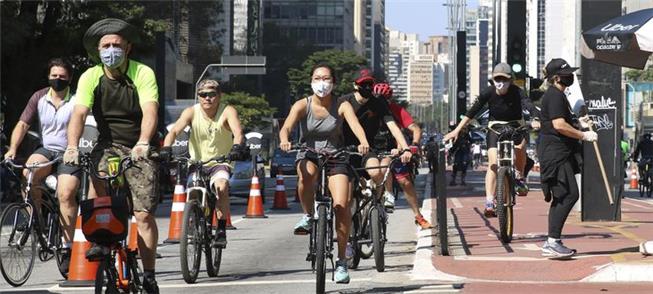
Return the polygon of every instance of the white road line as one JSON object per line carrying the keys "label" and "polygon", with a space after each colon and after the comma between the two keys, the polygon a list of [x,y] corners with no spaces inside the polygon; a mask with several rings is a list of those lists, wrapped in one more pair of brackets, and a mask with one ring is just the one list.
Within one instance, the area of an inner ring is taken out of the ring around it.
{"label": "white road line", "polygon": [[653,205],[653,202],[641,199],[629,198],[626,199],[629,200],[630,200],[643,203],[650,205]]}
{"label": "white road line", "polygon": [[[454,260],[469,261],[540,261],[551,260],[546,257],[529,257],[507,256],[454,256]],[[600,254],[598,255],[578,255],[573,257],[573,259],[577,259],[592,258],[596,257],[611,256],[608,254]]]}
{"label": "white road line", "polygon": [[232,221],[232,224],[236,224],[241,222],[246,219],[244,218],[242,218],[242,217],[234,221]]}
{"label": "white road line", "polygon": [[649,209],[652,207],[648,207],[640,205],[626,201],[624,201],[624,205],[625,204],[636,207],[644,209]]}
{"label": "white road line", "polygon": [[463,206],[459,199],[455,198],[451,198],[451,201],[455,208],[463,208]]}
{"label": "white road line", "polygon": [[523,248],[517,248],[515,249],[519,249],[531,251],[540,251],[541,249],[541,247],[536,244],[532,243],[526,243],[528,244],[523,244]]}
{"label": "white road line", "polygon": [[456,289],[450,288],[451,289],[447,289],[429,290],[414,290],[402,292],[402,293],[407,294],[412,294],[431,293],[456,293],[461,291]]}

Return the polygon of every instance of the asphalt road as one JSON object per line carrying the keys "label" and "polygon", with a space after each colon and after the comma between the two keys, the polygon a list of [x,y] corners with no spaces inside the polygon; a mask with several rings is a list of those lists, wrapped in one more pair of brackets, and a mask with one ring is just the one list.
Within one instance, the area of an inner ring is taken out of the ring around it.
{"label": "asphalt road", "polygon": [[[157,277],[162,293],[178,293],[185,291],[200,293],[313,293],[315,288],[315,277],[305,259],[308,249],[308,240],[306,236],[296,236],[292,234],[292,228],[301,215],[299,204],[292,201],[294,197],[295,177],[287,177],[285,182],[290,209],[279,211],[266,210],[267,219],[246,219],[242,218],[246,208],[246,199],[236,198],[232,200],[232,223],[238,228],[228,232],[228,245],[223,255],[219,278],[208,278],[202,261],[202,270],[196,283],[188,285],[184,282],[180,272],[179,246],[175,244],[162,244],[167,237],[169,220],[170,202],[165,202],[159,207],[157,220],[160,233],[160,246],[158,251],[162,256],[157,262]],[[373,260],[362,260],[358,269],[350,271],[351,283],[344,285],[336,284],[327,276],[327,290],[331,293],[454,293],[458,291],[450,284],[434,284],[424,280],[416,279],[413,270],[418,262],[416,255],[418,231],[413,222],[412,214],[402,196],[397,203],[397,210],[390,216],[388,228],[388,242],[386,246],[386,271],[380,274],[375,270]],[[57,286],[62,280],[57,271],[54,262],[41,263],[37,261],[32,275],[26,284],[19,288],[12,288],[4,280],[0,280],[0,293],[10,293],[15,291],[35,293],[91,293],[91,288],[70,289]],[[274,193],[274,179],[267,179],[265,194],[267,201],[265,207],[270,208]],[[419,175],[416,182],[420,196],[424,193],[426,176]]]}

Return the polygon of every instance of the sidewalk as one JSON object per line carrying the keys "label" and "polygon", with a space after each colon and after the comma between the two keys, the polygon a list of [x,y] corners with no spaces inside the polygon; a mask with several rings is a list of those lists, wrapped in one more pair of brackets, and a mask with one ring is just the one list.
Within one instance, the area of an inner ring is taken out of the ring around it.
{"label": "sidewalk", "polygon": [[434,252],[432,259],[434,267],[442,273],[442,280],[455,280],[461,282],[545,282],[554,283],[577,282],[653,282],[653,257],[643,257],[638,251],[638,245],[641,241],[653,239],[653,198],[640,199],[632,190],[627,192],[627,198],[622,200],[622,222],[580,222],[580,212],[572,211],[563,230],[563,240],[568,247],[578,249],[578,255],[571,260],[562,261],[550,260],[541,256],[541,246],[547,236],[548,216],[548,203],[544,202],[543,194],[539,188],[539,174],[531,174],[530,181],[531,192],[525,197],[519,197],[514,211],[515,219],[513,241],[508,244],[502,244],[498,237],[498,218],[485,218],[483,214],[484,196],[484,171],[471,171],[467,179],[467,186],[448,186],[449,231],[451,256],[440,256]]}

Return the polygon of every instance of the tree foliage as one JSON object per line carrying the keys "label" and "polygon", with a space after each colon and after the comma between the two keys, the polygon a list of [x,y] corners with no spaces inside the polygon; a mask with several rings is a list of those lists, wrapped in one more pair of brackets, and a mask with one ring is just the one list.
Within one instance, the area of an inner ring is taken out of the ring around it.
{"label": "tree foliage", "polygon": [[650,67],[644,70],[630,70],[625,73],[626,79],[630,81],[635,81],[639,82],[648,81],[653,81],[653,67]]}
{"label": "tree foliage", "polygon": [[222,96],[221,101],[236,108],[241,123],[246,130],[253,130],[267,126],[269,122],[264,120],[266,118],[271,118],[276,109],[270,107],[268,102],[264,97],[252,96],[243,92],[234,92],[232,93],[226,93]]}
{"label": "tree foliage", "polygon": [[335,72],[336,81],[333,92],[336,96],[345,94],[353,91],[353,81],[352,77],[354,72],[361,67],[367,66],[367,62],[365,58],[352,51],[343,51],[334,49],[315,52],[309,56],[307,60],[303,62],[301,68],[291,68],[288,72],[288,77],[290,90],[290,94],[296,99],[312,94],[310,83],[311,79],[311,70],[313,66],[319,63],[325,63],[331,66]]}

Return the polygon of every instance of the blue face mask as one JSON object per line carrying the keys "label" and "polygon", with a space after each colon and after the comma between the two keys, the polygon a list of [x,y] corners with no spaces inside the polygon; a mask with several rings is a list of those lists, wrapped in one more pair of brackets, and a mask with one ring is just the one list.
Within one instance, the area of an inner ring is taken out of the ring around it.
{"label": "blue face mask", "polygon": [[100,58],[103,64],[110,68],[116,68],[121,65],[124,59],[124,52],[122,48],[118,47],[113,47],[113,46],[108,48],[100,50]]}

